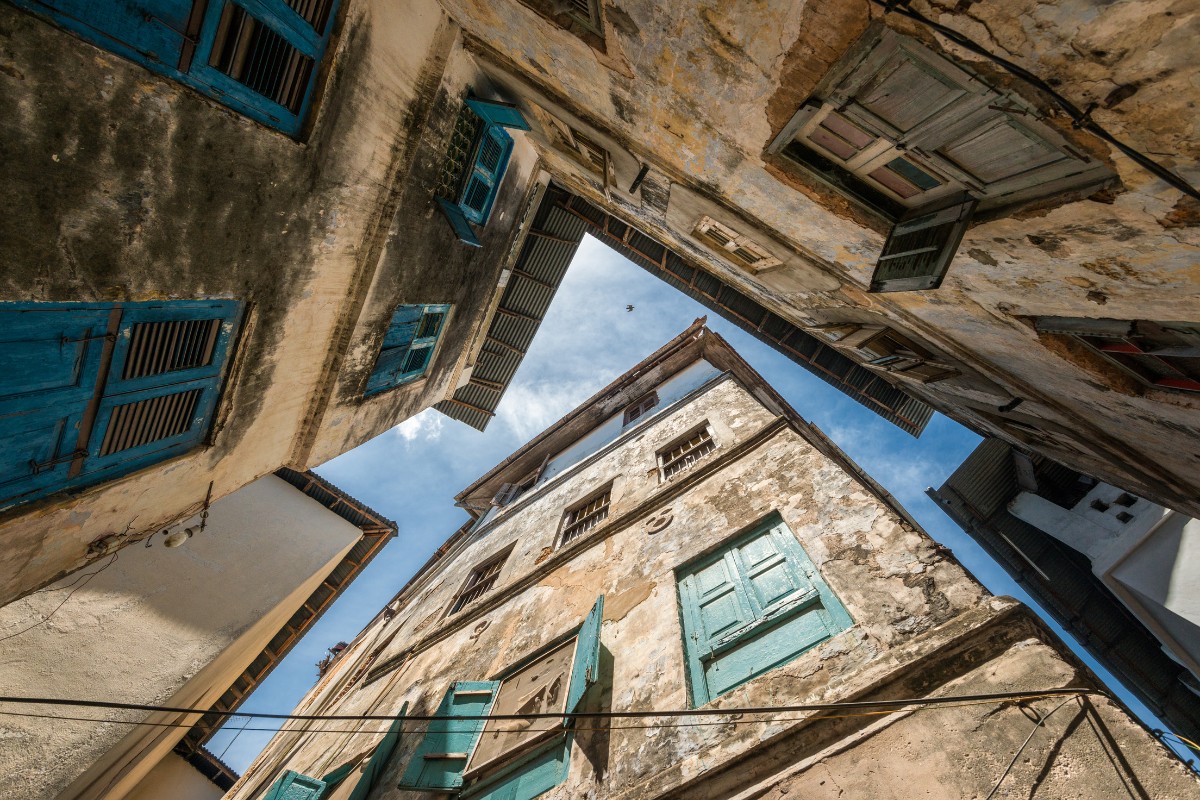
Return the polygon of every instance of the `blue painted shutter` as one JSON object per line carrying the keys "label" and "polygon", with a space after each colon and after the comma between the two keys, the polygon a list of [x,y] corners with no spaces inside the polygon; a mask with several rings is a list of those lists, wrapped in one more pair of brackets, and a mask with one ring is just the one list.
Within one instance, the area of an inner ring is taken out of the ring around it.
{"label": "blue painted shutter", "polygon": [[457,682],[451,686],[441,702],[435,716],[446,719],[431,722],[406,769],[399,784],[400,788],[449,791],[461,788],[463,781],[463,771],[485,725],[485,719],[457,719],[463,716],[482,716],[488,713],[492,705],[499,682]]}
{"label": "blue painted shutter", "polygon": [[566,779],[568,773],[572,734],[564,734],[551,744],[532,755],[489,777],[480,785],[472,787],[466,795],[473,800],[530,800],[559,785]]}
{"label": "blue painted shutter", "polygon": [[510,104],[481,100],[477,98],[468,98],[466,101],[467,105],[489,124],[522,130],[530,131],[530,126],[518,109]]}
{"label": "blue painted shutter", "polygon": [[[568,713],[577,711],[584,695],[589,687],[599,678],[600,635],[603,617],[603,606],[604,596],[600,595],[584,622],[578,634],[565,708]],[[566,719],[565,724],[572,724],[572,720]]]}
{"label": "blue painted shutter", "polygon": [[310,777],[288,770],[271,788],[263,800],[319,800],[326,787],[326,783],[320,779]]}
{"label": "blue painted shutter", "polygon": [[436,201],[449,222],[458,240],[472,247],[481,247],[481,243],[475,234],[462,210],[458,205],[452,204],[444,198],[439,197]]}
{"label": "blue painted shutter", "polygon": [[399,306],[394,313],[372,373],[368,380],[364,394],[368,395],[387,390],[420,376],[426,369],[450,308],[448,304],[430,305],[411,304]]}
{"label": "blue painted shutter", "polygon": [[512,138],[499,126],[490,125],[481,131],[470,173],[465,181],[459,206],[467,220],[480,224],[484,224],[490,214],[491,208],[508,163],[513,146]]}
{"label": "blue painted shutter", "polygon": [[16,5],[51,16],[60,25],[85,39],[133,60],[152,62],[174,69],[179,63],[192,6],[192,0],[14,0]]}
{"label": "blue painted shutter", "polygon": [[0,503],[37,490],[53,490],[66,483],[84,412],[95,391],[102,359],[104,339],[112,311],[109,307],[0,310]]}
{"label": "blue painted shutter", "polygon": [[365,800],[385,769],[399,739],[404,723],[403,717],[407,710],[407,702],[400,711],[400,718],[392,723],[380,744],[375,748],[363,773],[351,794],[349,800]]}

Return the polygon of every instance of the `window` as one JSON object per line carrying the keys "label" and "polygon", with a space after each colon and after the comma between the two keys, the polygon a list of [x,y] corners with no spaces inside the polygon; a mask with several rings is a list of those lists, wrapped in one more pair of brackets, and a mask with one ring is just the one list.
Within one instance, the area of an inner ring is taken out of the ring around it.
{"label": "window", "polygon": [[241,312],[240,302],[220,300],[141,303],[0,303],[0,350],[6,355],[0,383],[0,505],[31,501],[66,488],[82,487],[125,474],[199,446],[207,434]]}
{"label": "window", "polygon": [[507,167],[514,143],[506,128],[529,130],[529,125],[515,106],[468,97],[461,108],[454,127],[439,180],[437,201],[460,241],[475,247],[482,246],[470,224],[484,225],[487,221]]}
{"label": "window", "polygon": [[823,580],[792,533],[776,516],[712,554],[677,571],[685,653],[693,706],[698,706],[792,659],[851,625],[851,618]]}
{"label": "window", "polygon": [[756,272],[781,264],[780,260],[772,256],[762,247],[752,240],[733,229],[705,216],[700,219],[694,230],[693,235],[726,258],[742,267],[749,268]]}
{"label": "window", "polygon": [[513,548],[509,548],[475,568],[456,596],[448,614],[453,615],[492,589],[496,582],[503,566]]}
{"label": "window", "polygon": [[666,481],[689,468],[716,449],[710,426],[706,423],[657,453],[657,458],[661,481]]}
{"label": "window", "polygon": [[593,495],[586,500],[571,507],[564,513],[561,528],[560,546],[564,546],[573,540],[593,529],[608,517],[610,504],[611,484],[598,493]]}
{"label": "window", "polygon": [[848,354],[868,368],[893,374],[904,379],[926,384],[957,376],[959,371],[945,364],[916,344],[890,328],[880,325],[852,323],[837,323],[807,329],[838,350]]}
{"label": "window", "polygon": [[590,46],[601,52],[605,51],[603,24],[601,13],[602,0],[519,0],[522,4],[530,8],[556,25],[574,34]]}
{"label": "window", "polygon": [[646,415],[649,411],[658,406],[659,402],[659,398],[655,390],[645,395],[625,409],[623,417],[623,426],[627,426]]}
{"label": "window", "polygon": [[609,156],[607,150],[579,131],[555,118],[550,118],[562,147],[572,154],[580,163],[603,182],[607,180]]}
{"label": "window", "polygon": [[264,800],[365,800],[372,788],[376,785],[397,745],[404,723],[405,706],[401,711],[398,719],[393,722],[378,745],[357,755],[320,779],[310,777],[291,770],[284,773],[265,795]]}
{"label": "window", "polygon": [[423,375],[429,364],[450,307],[449,305],[426,305],[417,304],[398,306],[391,319],[372,373],[368,379],[364,395],[368,396],[398,387]]}
{"label": "window", "polygon": [[1038,331],[1069,335],[1082,342],[1147,385],[1172,390],[1200,392],[1200,324],[1168,322],[1110,320],[1106,319],[1041,317],[1036,319],[1035,325]]}
{"label": "window", "polygon": [[[599,677],[600,632],[604,603],[601,595],[574,637],[518,665],[496,681],[457,681],[451,685],[435,713],[445,721],[430,725],[406,768],[399,785],[403,789],[450,792],[469,787],[472,797],[494,800],[530,800],[564,781],[569,767],[572,719],[566,716],[579,710],[587,690]],[[491,720],[489,714],[562,713],[561,723],[549,724],[547,719],[525,720]]]}
{"label": "window", "polygon": [[16,0],[17,5],[47,16],[76,35],[134,61],[152,71],[177,80],[250,117],[293,136],[298,134],[310,103],[317,71],[329,39],[337,0],[143,0],[120,3],[81,3],[76,0]]}
{"label": "window", "polygon": [[[885,218],[901,222],[890,238],[871,291],[897,291],[936,288],[957,248],[977,203],[980,211],[1011,207],[1048,196],[1094,190],[1114,176],[1109,168],[1077,149],[1041,121],[1038,111],[1013,94],[996,91],[974,75],[908,37],[896,33],[880,23],[873,25],[828,75],[771,145],[816,179],[856,199]],[[930,213],[948,207],[941,217]]]}

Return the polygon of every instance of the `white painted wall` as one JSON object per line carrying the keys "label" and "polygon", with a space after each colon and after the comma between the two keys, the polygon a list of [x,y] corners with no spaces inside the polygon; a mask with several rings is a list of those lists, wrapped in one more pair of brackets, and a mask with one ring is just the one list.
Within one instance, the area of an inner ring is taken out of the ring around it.
{"label": "white painted wall", "polygon": [[[100,573],[103,561],[0,610],[0,636],[15,634],[0,647],[0,694],[98,699],[195,707],[212,705],[361,536],[361,530],[271,474],[213,504],[206,530],[175,549],[164,548],[156,535],[150,548],[137,544],[126,548]],[[184,734],[186,728],[159,728],[7,717],[0,718],[0,767],[12,791],[23,800],[125,797]],[[128,721],[149,720],[143,713],[86,711],[69,715]],[[63,710],[35,707],[34,712],[66,714]],[[194,721],[160,715],[154,721]],[[49,621],[33,626],[54,611]]]}
{"label": "white painted wall", "polygon": [[159,762],[133,792],[126,796],[126,800],[219,800],[225,793],[181,757],[172,753]]}

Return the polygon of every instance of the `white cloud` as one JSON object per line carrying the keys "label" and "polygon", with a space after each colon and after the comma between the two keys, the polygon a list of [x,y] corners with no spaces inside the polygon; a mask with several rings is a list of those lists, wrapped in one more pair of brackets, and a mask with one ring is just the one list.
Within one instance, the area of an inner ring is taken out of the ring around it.
{"label": "white cloud", "polygon": [[436,441],[442,436],[445,418],[441,413],[433,409],[429,408],[392,429],[392,433],[402,440],[408,445],[417,442],[423,443]]}
{"label": "white cloud", "polygon": [[591,386],[591,381],[552,382],[544,381],[535,383],[515,383],[510,386],[498,410],[497,420],[502,422],[509,428],[519,445],[526,442],[563,416],[601,386]]}

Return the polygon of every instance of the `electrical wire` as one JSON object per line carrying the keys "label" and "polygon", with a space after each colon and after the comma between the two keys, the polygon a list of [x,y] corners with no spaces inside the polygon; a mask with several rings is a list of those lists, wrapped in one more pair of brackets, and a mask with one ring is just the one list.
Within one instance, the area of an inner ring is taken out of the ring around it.
{"label": "electrical wire", "polygon": [[1039,718],[1028,736],[1014,754],[1012,758],[992,789],[984,800],[991,800],[999,789],[1003,781],[1007,776],[1023,751],[1046,720],[1074,698],[1067,698],[1050,711]]}
{"label": "electrical wire", "polygon": [[1010,73],[1048,95],[1070,117],[1075,128],[1087,131],[1115,147],[1148,172],[1195,199],[1200,199],[1200,190],[1180,176],[1131,146],[1118,139],[1091,118],[1095,105],[1091,105],[1085,110],[1081,110],[1070,100],[1058,92],[1046,81],[1017,64],[991,52],[964,34],[939,23],[908,7],[909,0],[869,0],[887,13],[895,13],[926,26],[968,50],[990,60]]}
{"label": "electrical wire", "polygon": [[[891,700],[849,701],[768,707],[724,708],[698,708],[657,711],[622,711],[463,715],[455,718],[462,720],[606,719],[704,716],[789,713],[851,709],[902,708],[909,706],[932,706],[977,701],[1011,701],[1044,697],[1092,695],[1108,697],[1108,693],[1099,689],[1073,687],[1066,688],[956,696]],[[438,721],[446,717],[435,715],[303,715],[177,707],[106,701],[74,699],[0,696],[0,702],[22,705],[50,705],[227,717],[247,716],[265,719],[305,721],[394,721],[401,719],[412,721]]]}
{"label": "electrical wire", "polygon": [[[119,552],[113,554],[111,559],[98,569],[83,576],[77,576],[74,581],[61,587],[55,587],[55,589],[64,589],[72,586],[82,578],[84,580],[64,597],[54,609],[40,620],[20,630],[0,638],[0,642],[6,641],[29,631],[49,621],[75,593],[82,589],[96,576],[114,564],[119,556]],[[51,589],[44,589],[38,592],[48,591]]]}

